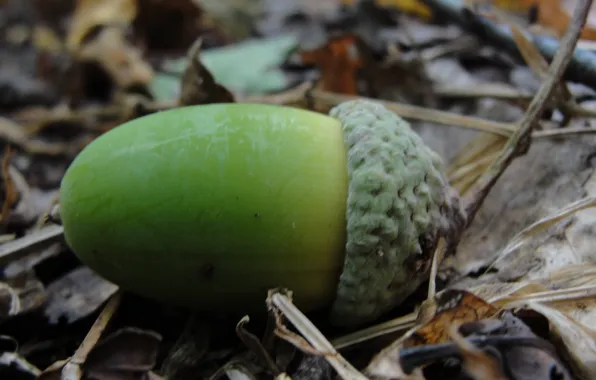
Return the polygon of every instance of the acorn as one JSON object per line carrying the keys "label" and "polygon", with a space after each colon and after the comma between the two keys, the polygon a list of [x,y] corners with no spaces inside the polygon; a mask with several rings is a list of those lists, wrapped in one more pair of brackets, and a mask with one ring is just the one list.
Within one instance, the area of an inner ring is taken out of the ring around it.
{"label": "acorn", "polygon": [[248,313],[263,310],[268,289],[281,288],[292,290],[294,303],[306,312],[329,307],[331,320],[335,325],[353,326],[371,322],[399,304],[427,279],[434,249],[440,236],[448,236],[462,224],[463,216],[457,193],[448,184],[440,157],[424,144],[408,123],[379,103],[355,99],[332,108],[329,115],[286,106],[258,104],[224,103],[188,106],[155,113],[126,122],[96,138],[77,155],[63,177],[60,190],[60,214],[66,242],[79,259],[98,274],[123,289],[162,302],[206,311]]}

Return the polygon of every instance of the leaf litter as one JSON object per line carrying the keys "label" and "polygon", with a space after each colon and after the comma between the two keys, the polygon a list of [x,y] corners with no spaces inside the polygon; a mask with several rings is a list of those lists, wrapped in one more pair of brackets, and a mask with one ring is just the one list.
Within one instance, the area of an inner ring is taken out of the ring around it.
{"label": "leaf litter", "polygon": [[[593,75],[591,1],[490,2],[429,0],[411,1],[308,1],[299,6],[290,1],[204,2],[177,0],[166,3],[126,0],[26,2],[0,1],[0,88],[0,139],[3,143],[0,309],[0,377],[56,379],[192,379],[197,378],[274,379],[384,378],[563,379],[596,377],[594,257],[596,177],[594,107],[596,81]],[[324,112],[341,101],[361,97],[376,99],[411,122],[414,129],[448,162],[450,181],[465,196],[469,218],[456,247],[443,244],[435,254],[433,277],[426,288],[382,320],[359,331],[339,331],[329,327],[319,315],[305,315],[291,303],[291,290],[273,289],[262,307],[271,311],[267,320],[247,316],[239,321],[196,315],[123,292],[81,265],[64,243],[56,212],[58,183],[70,161],[94,138],[128,120],[181,105],[236,101],[282,104]]]}

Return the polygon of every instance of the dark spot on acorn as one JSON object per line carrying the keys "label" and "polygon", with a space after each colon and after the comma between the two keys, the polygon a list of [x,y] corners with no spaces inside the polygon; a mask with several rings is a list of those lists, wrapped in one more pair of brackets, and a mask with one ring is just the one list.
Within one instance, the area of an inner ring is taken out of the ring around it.
{"label": "dark spot on acorn", "polygon": [[205,263],[200,269],[200,274],[202,278],[208,281],[209,281],[213,280],[215,272],[215,268],[213,264],[211,263]]}
{"label": "dark spot on acorn", "polygon": [[372,229],[371,232],[372,235],[377,235],[377,236],[381,234],[383,230],[383,228],[381,227],[376,227]]}

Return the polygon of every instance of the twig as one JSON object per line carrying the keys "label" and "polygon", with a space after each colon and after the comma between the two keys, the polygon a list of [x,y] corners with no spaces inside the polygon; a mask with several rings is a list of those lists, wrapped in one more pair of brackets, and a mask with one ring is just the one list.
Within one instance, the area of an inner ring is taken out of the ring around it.
{"label": "twig", "polygon": [[341,350],[373,339],[382,336],[410,329],[414,326],[417,318],[417,313],[411,313],[406,315],[359,330],[339,337],[332,340],[331,343],[336,349]]}
{"label": "twig", "polygon": [[[445,15],[456,22],[465,29],[477,35],[487,42],[497,47],[505,49],[511,54],[521,59],[520,53],[507,26],[499,26],[481,16],[469,11],[462,0],[421,0],[424,4],[428,5],[435,13]],[[592,51],[578,48],[572,55],[564,75],[564,79],[585,84],[596,89],[596,54]],[[551,37],[533,35],[532,40],[543,56],[549,61],[554,58],[559,48],[565,46],[566,40],[560,42]]]}
{"label": "twig", "polygon": [[106,329],[114,314],[120,305],[121,293],[117,292],[110,298],[82,342],[68,362],[64,366],[61,373],[61,380],[77,379],[82,377],[82,370],[81,366],[85,363],[87,357],[99,340],[105,329]]}
{"label": "twig", "polygon": [[270,293],[267,299],[267,303],[270,310],[279,310],[295,327],[306,339],[312,346],[316,350],[324,354],[325,358],[329,363],[337,372],[340,377],[347,380],[367,380],[367,378],[355,369],[347,360],[342,357],[328,340],[304,314],[297,308],[293,304],[287,296],[273,289]]}
{"label": "twig", "polygon": [[561,42],[561,48],[555,55],[548,71],[548,75],[535,95],[517,129],[507,142],[500,155],[478,180],[470,191],[470,196],[466,201],[467,224],[469,225],[491,189],[512,161],[517,157],[525,154],[530,146],[532,129],[537,123],[537,119],[543,111],[552,92],[559,81],[569,62],[586,21],[593,0],[582,0],[576,7],[569,25]]}
{"label": "twig", "polygon": [[[493,121],[471,116],[460,115],[455,113],[390,101],[343,94],[319,90],[312,90],[309,95],[317,103],[317,107],[329,108],[339,104],[345,101],[357,99],[369,99],[382,104],[390,110],[398,114],[405,119],[430,122],[440,125],[470,129],[491,133],[510,138],[517,129],[518,123],[510,123]],[[531,138],[546,138],[558,136],[581,134],[596,134],[596,128],[589,128],[585,127],[556,129],[553,122],[535,121],[542,126],[542,130],[533,133]],[[264,103],[269,103],[268,97],[262,97],[258,100]],[[298,96],[293,93],[293,97]]]}
{"label": "twig", "polygon": [[[514,130],[514,126],[510,123],[499,122],[491,121],[480,118],[461,115],[449,112],[401,103],[376,99],[369,99],[374,101],[382,104],[390,110],[398,114],[403,118],[451,125],[464,128],[469,128],[497,134],[507,137],[509,137]],[[319,90],[313,90],[310,94],[314,101],[323,103],[329,106],[334,106],[345,101],[357,99],[368,99],[364,97],[340,94]]]}

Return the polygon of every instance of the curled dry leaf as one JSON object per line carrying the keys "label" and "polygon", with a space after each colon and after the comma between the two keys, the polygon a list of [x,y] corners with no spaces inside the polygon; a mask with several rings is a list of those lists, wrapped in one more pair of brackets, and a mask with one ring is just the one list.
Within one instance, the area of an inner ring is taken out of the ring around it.
{"label": "curled dry leaf", "polygon": [[43,283],[36,278],[33,273],[29,272],[17,278],[8,278],[6,283],[0,282],[0,321],[10,319],[14,317],[42,309],[47,300],[47,293]]}
{"label": "curled dry leaf", "polygon": [[374,356],[368,365],[365,373],[377,376],[393,377],[406,376],[399,360],[399,354],[402,349],[446,342],[449,338],[449,328],[454,323],[470,322],[492,317],[498,312],[496,308],[473,294],[465,291],[450,289],[437,294],[431,302],[426,303],[428,309],[420,309],[419,314],[419,320],[422,320],[422,324],[418,324],[407,332],[403,336]]}
{"label": "curled dry leaf", "polygon": [[[154,368],[157,358],[158,350],[162,339],[160,335],[154,332],[129,327],[123,328],[107,336],[98,343],[89,354],[83,366],[84,371],[92,378],[102,379],[108,379],[110,375],[115,379],[121,378],[125,379],[136,373],[149,373]],[[158,375],[152,374],[153,379]]]}
{"label": "curled dry leaf", "polygon": [[282,372],[262,343],[256,336],[248,331],[245,327],[249,320],[249,316],[244,316],[238,323],[236,327],[236,334],[244,344],[257,358],[262,365],[264,365],[267,370],[275,376],[279,376]]}
{"label": "curled dry leaf", "polygon": [[83,45],[85,40],[96,28],[108,25],[128,25],[133,21],[137,14],[137,0],[78,0],[76,4],[76,8],[72,16],[66,41],[70,51],[77,51]]}
{"label": "curled dry leaf", "polygon": [[16,352],[4,352],[0,354],[0,373],[7,378],[14,379],[36,378],[41,372],[37,367],[26,360],[23,356]]}
{"label": "curled dry leaf", "polygon": [[550,374],[557,373],[560,379],[570,379],[566,369],[554,352],[554,348],[546,341],[536,336],[527,325],[508,311],[500,311],[500,304],[492,304],[466,291],[447,288],[435,297],[435,315],[427,322],[413,328],[374,357],[366,368],[366,374],[388,378],[404,378],[406,372],[415,374],[414,370],[433,363],[438,364],[441,360],[454,357],[463,362],[463,367],[472,378],[493,379],[501,379],[504,373],[509,373],[517,379],[539,379],[550,380]]}
{"label": "curled dry leaf", "polygon": [[82,45],[76,56],[82,61],[96,62],[105,70],[119,87],[126,88],[135,85],[148,85],[153,78],[154,72],[151,66],[143,60],[142,53],[139,49],[131,44],[126,38],[124,28],[120,26],[105,26],[100,29],[99,34],[86,43]]}
{"label": "curled dry leaf", "polygon": [[503,372],[502,365],[496,355],[492,356],[477,347],[472,343],[466,340],[454,326],[450,330],[450,336],[457,346],[461,353],[462,366],[465,372],[475,380],[507,380]]}
{"label": "curled dry leaf", "polygon": [[21,306],[19,296],[16,290],[6,283],[0,282],[0,322],[18,314],[21,310]]}
{"label": "curled dry leaf", "polygon": [[69,51],[80,62],[94,62],[104,69],[118,86],[124,88],[135,85],[147,85],[152,79],[154,74],[152,67],[143,60],[141,51],[126,38],[126,32],[134,20],[137,14],[137,0],[78,0],[76,8],[69,28],[66,45]]}
{"label": "curled dry leaf", "polygon": [[234,102],[234,97],[230,91],[215,81],[214,77],[208,69],[201,63],[199,55],[202,42],[199,38],[191,47],[188,52],[188,63],[182,77],[181,90],[179,100],[179,105],[189,105]]}

